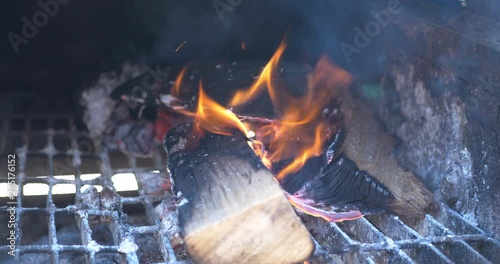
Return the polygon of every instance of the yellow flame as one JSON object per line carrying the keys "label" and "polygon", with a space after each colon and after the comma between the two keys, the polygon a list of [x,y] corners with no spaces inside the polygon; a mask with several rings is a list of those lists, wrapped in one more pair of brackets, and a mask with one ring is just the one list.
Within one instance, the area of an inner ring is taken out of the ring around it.
{"label": "yellow flame", "polygon": [[225,135],[233,135],[236,128],[240,131],[248,138],[248,130],[241,121],[234,113],[222,106],[212,99],[204,92],[201,81],[200,80],[199,87],[198,105],[195,117],[195,124],[200,128],[213,133]]}
{"label": "yellow flame", "polygon": [[257,80],[254,84],[244,91],[238,91],[233,97],[229,103],[229,107],[239,106],[248,102],[254,99],[267,87],[267,88],[272,100],[276,98],[274,92],[272,88],[272,74],[276,69],[278,65],[279,60],[283,53],[286,48],[286,45],[284,41],[282,41],[276,52],[274,54],[263,70],[260,74]]}
{"label": "yellow flame", "polygon": [[171,96],[178,98],[179,98],[181,90],[181,88],[183,84],[184,77],[186,73],[187,69],[187,67],[184,67],[180,72],[176,78],[175,82],[172,87],[170,92]]}
{"label": "yellow flame", "polygon": [[[339,95],[339,90],[347,86],[351,80],[351,76],[345,71],[336,66],[325,56],[319,60],[314,70],[309,76],[305,95],[301,97],[295,97],[286,92],[286,87],[277,87],[273,82],[279,62],[286,48],[286,43],[283,41],[262,71],[257,79],[248,89],[236,92],[229,103],[229,107],[244,105],[254,99],[262,92],[266,90],[271,98],[274,108],[279,109],[276,121],[265,125],[259,124],[256,128],[251,128],[249,123],[244,123],[231,111],[222,106],[208,96],[204,91],[200,81],[198,103],[196,113],[183,110],[178,110],[187,115],[195,117],[196,128],[224,135],[233,135],[235,131],[239,131],[249,138],[249,130],[255,131],[255,139],[248,143],[269,169],[274,163],[286,160],[288,164],[276,174],[277,180],[281,180],[287,176],[298,171],[312,157],[322,155],[325,142],[334,131],[336,125],[322,119],[322,111]],[[179,96],[186,69],[185,67],[177,77],[176,82],[172,89],[173,96]]]}

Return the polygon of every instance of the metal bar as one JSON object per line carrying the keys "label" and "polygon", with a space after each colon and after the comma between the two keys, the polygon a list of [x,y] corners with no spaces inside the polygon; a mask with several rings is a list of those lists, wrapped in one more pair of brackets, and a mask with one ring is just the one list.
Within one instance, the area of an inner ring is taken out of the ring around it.
{"label": "metal bar", "polygon": [[[160,229],[161,223],[156,214],[153,206],[151,200],[146,197],[140,200],[145,208],[149,223],[155,225],[158,231],[157,242],[160,246],[160,251],[165,261],[172,263],[176,262],[177,260],[175,253],[172,246],[167,238],[166,234]],[[139,187],[139,194],[142,196],[146,196],[144,189],[141,182],[138,177],[139,177],[140,173],[137,167],[137,163],[135,157],[129,157],[129,164],[132,169]]]}
{"label": "metal bar", "polygon": [[[137,248],[138,248],[134,241],[133,237],[130,233],[128,226],[122,217],[118,216],[117,217],[113,217],[113,221],[111,223],[111,227],[115,243],[119,244],[122,251],[125,255],[125,260],[121,254],[120,256],[122,261],[128,263],[132,264],[139,263],[138,257],[136,253]],[[102,176],[99,178],[103,186],[110,186],[115,192],[115,189],[111,179],[113,175],[110,163],[109,156],[107,148],[103,146],[100,153],[101,161],[101,172]],[[125,240],[126,246],[123,245]],[[130,250],[131,247],[134,250]]]}
{"label": "metal bar", "polygon": [[[16,245],[20,246],[21,239],[22,235],[21,225],[22,209],[23,185],[25,176],[26,162],[27,157],[26,152],[28,148],[29,141],[28,139],[28,135],[30,131],[30,120],[26,118],[26,130],[23,134],[23,139],[24,145],[16,150],[17,155],[19,159],[18,176],[16,181],[18,188],[16,210],[16,223],[14,228],[16,233]],[[18,262],[20,261],[20,251],[16,249],[15,257],[15,261]],[[19,249],[19,247],[16,248]]]}
{"label": "metal bar", "polygon": [[[369,221],[373,224],[382,232],[386,235],[392,238],[399,247],[403,249],[407,249],[404,245],[399,242],[406,240],[412,240],[423,239],[423,237],[414,230],[405,224],[396,216],[385,214],[378,214],[380,215],[369,216]],[[440,251],[429,241],[423,241],[420,243],[416,244],[415,248],[421,248],[421,251],[427,251],[426,256],[422,256],[422,262],[425,263],[426,258],[435,262],[439,259],[443,262],[440,263],[452,263],[452,261],[448,258]]]}
{"label": "metal bar", "polygon": [[[70,252],[91,253],[91,252],[98,253],[118,253],[118,246],[99,246],[97,250],[94,250],[84,245],[59,245],[60,249],[58,250],[61,252]],[[52,245],[24,245],[19,248],[20,253],[45,253],[50,252],[54,249]],[[6,246],[0,246],[0,250],[5,250],[9,248]]]}
{"label": "metal bar", "polygon": [[[456,246],[455,252],[449,251],[451,253],[460,253],[460,256],[455,256],[455,259],[448,255],[449,258],[456,261],[459,259],[471,263],[492,263],[485,258],[476,251],[469,245],[462,240],[458,240],[456,241],[452,241],[451,246]],[[455,237],[455,234],[448,229],[443,225],[429,215],[426,215],[426,218],[429,218],[433,223],[441,228],[451,237]],[[469,254],[463,254],[467,252]],[[440,251],[445,251],[444,249]],[[447,252],[442,252],[445,253]]]}
{"label": "metal bar", "polygon": [[55,222],[55,214],[54,210],[55,206],[53,202],[52,191],[54,184],[54,157],[55,149],[53,143],[53,134],[51,128],[47,132],[47,145],[45,151],[48,157],[48,175],[47,180],[49,188],[47,196],[46,205],[47,210],[49,214],[48,224],[49,236],[49,242],[52,246],[51,257],[51,263],[55,264],[59,264],[59,252],[56,250],[54,250],[58,244],[57,240]]}

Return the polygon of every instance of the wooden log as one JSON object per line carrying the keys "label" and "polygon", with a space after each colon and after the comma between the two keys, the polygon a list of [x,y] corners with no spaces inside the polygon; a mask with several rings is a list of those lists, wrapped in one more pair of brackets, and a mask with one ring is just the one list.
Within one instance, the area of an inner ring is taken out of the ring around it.
{"label": "wooden log", "polygon": [[207,132],[201,137],[193,134],[192,123],[187,123],[171,130],[164,139],[165,148],[168,154],[168,165],[173,182],[173,190],[180,200],[178,209],[181,234],[191,257],[198,263],[293,263],[304,261],[311,253],[314,247],[309,234],[289,203],[272,175],[253,152],[242,135],[228,137]]}
{"label": "wooden log", "polygon": [[346,137],[343,144],[342,152],[348,159],[352,160],[361,171],[370,175],[376,179],[388,189],[394,198],[389,205],[391,210],[399,215],[413,218],[418,217],[423,217],[427,208],[429,207],[433,200],[433,195],[421,181],[411,172],[401,167],[395,155],[394,150],[397,141],[387,133],[368,106],[352,97],[349,91],[346,91],[342,98],[342,111],[345,116],[345,121]]}

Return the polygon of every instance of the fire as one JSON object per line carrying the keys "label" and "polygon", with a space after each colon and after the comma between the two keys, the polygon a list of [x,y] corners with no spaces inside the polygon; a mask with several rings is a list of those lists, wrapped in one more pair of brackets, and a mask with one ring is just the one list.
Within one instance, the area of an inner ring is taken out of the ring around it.
{"label": "fire", "polygon": [[[276,77],[280,60],[286,48],[286,43],[283,41],[262,71],[257,79],[248,89],[236,92],[229,103],[229,107],[241,106],[249,102],[266,90],[269,95],[277,114],[277,119],[264,125],[258,125],[255,130],[256,138],[251,140],[250,144],[256,153],[267,167],[271,168],[273,163],[285,161],[289,164],[276,174],[277,180],[281,180],[287,176],[296,172],[304,165],[309,158],[322,155],[325,141],[335,132],[335,126],[322,118],[322,114],[332,99],[338,96],[339,89],[343,88],[350,82],[351,78],[347,72],[337,67],[325,56],[319,60],[314,70],[308,77],[309,83],[304,96],[300,97],[295,97],[287,93],[286,87],[281,87],[273,84],[273,77]],[[247,138],[251,138],[250,133],[250,123],[243,123],[238,116],[209,97],[204,91],[200,81],[198,103],[196,113],[181,109],[179,111],[190,116],[194,116],[197,128],[219,134],[232,135],[237,130],[244,134]],[[178,76],[172,90],[172,95],[176,97],[180,94],[183,79],[186,73],[185,67]]]}
{"label": "fire", "polygon": [[199,90],[198,103],[196,113],[192,113],[185,111],[189,116],[194,116],[194,120],[198,133],[202,133],[203,130],[218,134],[227,135],[233,135],[236,129],[240,131],[249,140],[249,146],[252,147],[257,156],[261,158],[264,165],[269,168],[271,164],[270,160],[266,157],[267,153],[264,145],[260,140],[252,139],[253,135],[248,128],[249,124],[245,124],[231,111],[225,108],[209,97],[203,90],[201,81],[199,84]]}
{"label": "fire", "polygon": [[204,92],[201,81],[200,80],[199,87],[198,104],[195,116],[195,123],[197,127],[213,133],[225,135],[233,135],[236,128],[247,137],[249,134],[248,130],[239,118],[234,113],[220,105],[212,99]]}
{"label": "fire", "polygon": [[[327,139],[326,135],[327,135],[323,124],[321,124],[316,127],[315,132],[314,142],[303,147],[302,150],[295,159],[277,174],[276,177],[279,180],[283,179],[286,176],[290,174],[298,171],[306,162],[310,157],[322,155],[323,151],[323,142]],[[280,147],[272,156],[288,151],[287,150],[286,144],[284,147]],[[272,157],[271,160],[275,160]]]}
{"label": "fire", "polygon": [[[204,131],[225,135],[233,135],[237,130],[249,139],[249,144],[261,159],[264,165],[270,168],[277,162],[283,162],[287,165],[274,175],[279,182],[301,169],[310,158],[321,155],[324,151],[325,142],[336,132],[336,125],[325,119],[322,113],[332,111],[328,107],[339,94],[340,90],[348,86],[352,77],[345,71],[336,66],[325,56],[319,60],[314,70],[308,77],[308,85],[303,96],[299,97],[289,94],[286,88],[274,83],[273,78],[279,77],[278,69],[280,60],[286,48],[284,40],[280,45],[255,82],[247,89],[236,92],[230,101],[227,108],[218,103],[206,94],[200,81],[199,88],[198,106],[195,113],[184,110],[180,111],[195,118],[195,123],[198,131]],[[276,119],[272,120],[238,116],[228,108],[241,107],[258,97],[264,90],[268,93],[276,113]],[[361,216],[358,212],[331,215],[301,202],[299,198],[288,195],[290,203],[296,207],[312,215],[320,216],[328,220],[336,220],[353,219]],[[187,69],[183,69],[179,75],[172,90],[173,97],[179,95],[182,81]]]}
{"label": "fire", "polygon": [[182,85],[187,69],[187,67],[184,67],[180,72],[176,78],[174,85],[172,86],[170,94],[174,97],[177,98],[179,98]]}
{"label": "fire", "polygon": [[273,104],[276,98],[272,84],[272,74],[276,70],[279,61],[286,47],[284,40],[280,45],[275,53],[267,64],[264,68],[256,82],[252,85],[245,91],[238,91],[231,100],[228,107],[238,106],[246,103],[250,101],[256,97],[261,93],[263,89],[267,87],[267,90],[273,101]]}
{"label": "fire", "polygon": [[244,91],[238,91],[229,103],[230,107],[242,105],[256,98],[262,91],[267,90],[278,116],[277,122],[260,127],[257,132],[257,140],[263,142],[268,146],[267,151],[263,157],[267,165],[284,160],[292,159],[287,166],[275,176],[279,180],[299,170],[309,158],[323,154],[323,144],[336,129],[330,124],[322,119],[322,113],[332,99],[338,96],[339,89],[346,86],[350,82],[351,78],[347,72],[333,65],[327,57],[321,58],[309,78],[309,85],[304,96],[299,98],[291,96],[283,87],[278,87],[273,84],[273,76],[275,76],[279,61],[287,45],[283,41],[256,81],[251,87]]}

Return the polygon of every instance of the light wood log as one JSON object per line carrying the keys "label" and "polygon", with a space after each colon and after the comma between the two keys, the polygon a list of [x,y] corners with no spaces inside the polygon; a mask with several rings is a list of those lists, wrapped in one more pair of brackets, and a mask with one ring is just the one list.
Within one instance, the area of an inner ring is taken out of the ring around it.
{"label": "light wood log", "polygon": [[314,247],[310,235],[293,209],[273,176],[255,155],[243,136],[225,136],[207,133],[202,138],[193,134],[192,124],[188,123],[177,127],[169,132],[164,141],[168,156],[168,165],[174,185],[173,190],[180,200],[178,209],[181,232],[189,254],[198,263],[295,263],[303,261],[312,253]]}
{"label": "light wood log", "polygon": [[401,216],[414,217],[421,217],[425,215],[426,210],[433,201],[433,195],[427,188],[413,173],[402,168],[395,156],[394,150],[396,143],[395,139],[386,132],[379,121],[375,117],[368,107],[360,101],[352,98],[348,90],[343,96],[342,111],[345,115],[345,121],[346,137],[343,146],[343,152],[347,157],[355,162],[357,167],[375,178],[383,184],[391,192],[395,199],[390,205],[390,209]]}

